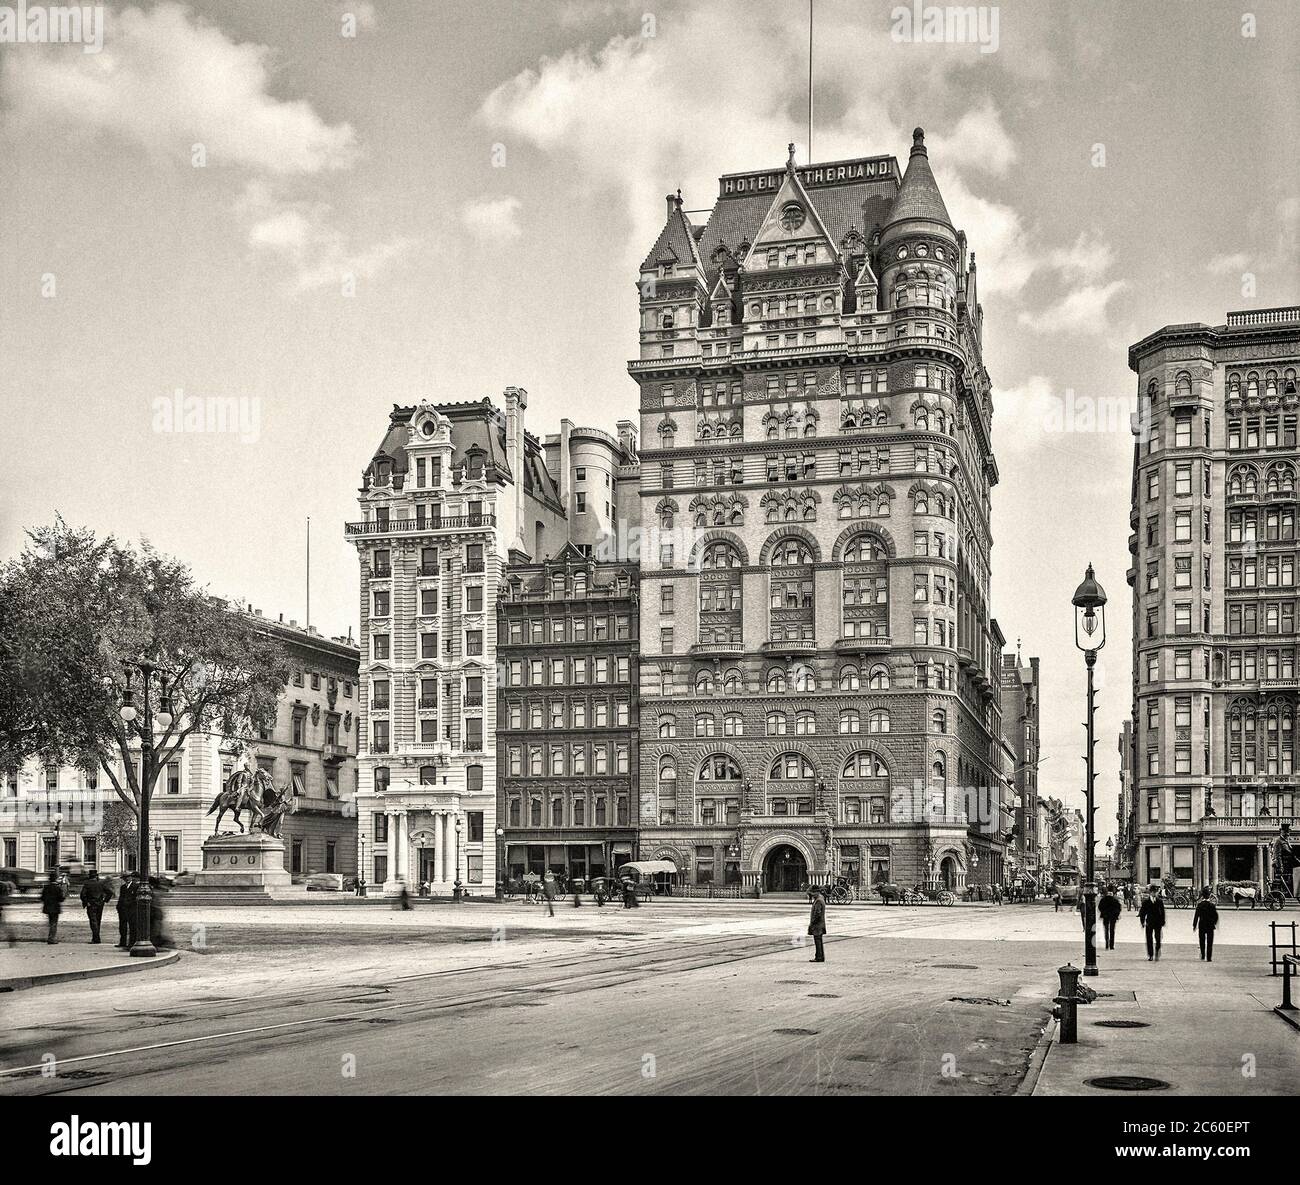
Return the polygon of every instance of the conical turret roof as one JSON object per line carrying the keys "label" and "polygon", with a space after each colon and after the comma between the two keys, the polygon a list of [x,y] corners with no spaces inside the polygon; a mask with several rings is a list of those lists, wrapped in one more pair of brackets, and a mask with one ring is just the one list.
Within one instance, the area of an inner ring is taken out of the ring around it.
{"label": "conical turret roof", "polygon": [[918,127],[914,131],[910,158],[895,200],[885,225],[889,226],[908,219],[927,219],[951,226],[952,224],[929,164],[923,129]]}

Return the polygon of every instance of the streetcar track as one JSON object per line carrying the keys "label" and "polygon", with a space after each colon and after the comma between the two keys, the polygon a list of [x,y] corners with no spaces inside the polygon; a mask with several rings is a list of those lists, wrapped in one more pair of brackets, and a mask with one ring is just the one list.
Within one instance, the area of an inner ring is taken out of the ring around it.
{"label": "streetcar track", "polygon": [[[182,1038],[115,1050],[109,1050],[57,1060],[56,1065],[81,1066],[86,1063],[141,1055],[164,1050],[198,1046],[250,1036],[264,1041],[288,1035],[290,1030],[344,1022],[367,1023],[379,1013],[406,1012],[403,1022],[415,1022],[448,1011],[501,1004],[501,989],[496,988],[439,1001],[404,1001],[390,1003],[355,1013],[302,1018],[239,1030]],[[588,975],[546,979],[530,985],[518,985],[512,994],[566,987],[565,995],[634,983],[648,975],[668,975],[719,966],[788,951],[788,944],[782,942],[701,957],[698,951],[678,954],[663,961],[633,968],[601,968]],[[20,1079],[43,1068],[44,1062],[0,1070],[0,1081]],[[104,1072],[114,1082],[156,1073],[157,1066]],[[166,1068],[169,1073],[183,1070],[194,1064],[207,1064],[203,1058],[181,1062],[172,1060]],[[81,1089],[76,1083],[63,1087],[53,1086],[40,1094],[58,1094]],[[727,940],[754,942],[754,935],[742,940]]]}

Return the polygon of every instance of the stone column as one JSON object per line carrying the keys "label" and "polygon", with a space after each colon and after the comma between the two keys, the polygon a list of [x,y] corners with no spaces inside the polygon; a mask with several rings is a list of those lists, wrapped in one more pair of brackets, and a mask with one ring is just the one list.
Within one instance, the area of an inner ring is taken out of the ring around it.
{"label": "stone column", "polygon": [[443,871],[442,848],[442,822],[444,817],[441,812],[435,812],[433,816],[433,851],[434,855],[433,862],[433,879],[435,883],[440,883],[444,880]]}

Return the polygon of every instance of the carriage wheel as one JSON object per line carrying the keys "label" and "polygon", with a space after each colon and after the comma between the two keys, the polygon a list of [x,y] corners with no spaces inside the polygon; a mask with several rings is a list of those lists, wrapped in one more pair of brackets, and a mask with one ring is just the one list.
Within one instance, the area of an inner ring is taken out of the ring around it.
{"label": "carriage wheel", "polygon": [[1275,890],[1269,894],[1267,899],[1268,907],[1272,910],[1276,911],[1282,909],[1284,903],[1283,894]]}
{"label": "carriage wheel", "polygon": [[943,906],[950,906],[954,904],[956,899],[954,894],[948,891],[944,891],[939,894],[938,899],[939,904]]}

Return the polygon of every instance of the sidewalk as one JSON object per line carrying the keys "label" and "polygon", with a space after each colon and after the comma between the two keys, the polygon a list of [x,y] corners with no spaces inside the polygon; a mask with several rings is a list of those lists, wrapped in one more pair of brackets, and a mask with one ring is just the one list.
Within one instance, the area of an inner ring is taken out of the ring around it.
{"label": "sidewalk", "polygon": [[[1161,961],[1148,963],[1143,946],[1121,942],[1115,951],[1099,951],[1100,976],[1083,981],[1103,995],[1078,1010],[1078,1044],[1059,1045],[1057,1023],[1049,1026],[1039,1052],[1046,1051],[1032,1093],[1036,1095],[1127,1095],[1128,1091],[1090,1087],[1088,1080],[1104,1076],[1127,1075],[1160,1080],[1169,1086],[1151,1092],[1160,1095],[1300,1095],[1300,1033],[1272,1010],[1281,1000],[1281,979],[1268,974],[1267,952],[1254,945],[1216,948],[1214,963],[1201,962],[1196,946],[1166,944]],[[1113,1020],[1140,1021],[1147,1027],[1104,1027],[1096,1022]],[[1059,990],[1056,981],[1042,995],[1050,1000]],[[1037,987],[1025,995],[1039,995]]]}
{"label": "sidewalk", "polygon": [[180,956],[177,950],[160,951],[155,958],[135,958],[107,943],[94,945],[83,939],[49,945],[44,940],[18,942],[15,946],[0,946],[0,993],[66,981],[148,970],[175,962]]}

